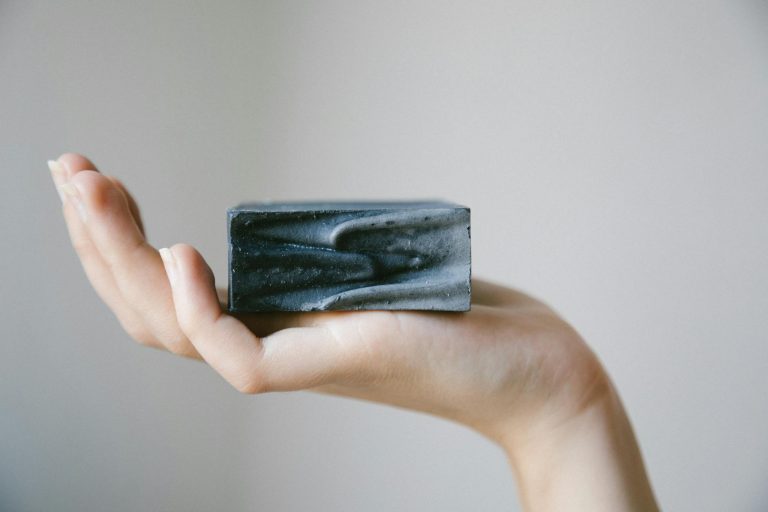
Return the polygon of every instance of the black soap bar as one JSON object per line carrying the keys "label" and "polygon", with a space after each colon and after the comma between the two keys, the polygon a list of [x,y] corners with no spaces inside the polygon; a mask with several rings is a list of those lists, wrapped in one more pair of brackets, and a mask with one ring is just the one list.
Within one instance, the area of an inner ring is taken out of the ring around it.
{"label": "black soap bar", "polygon": [[229,260],[229,310],[233,312],[343,310],[411,310],[466,311],[470,309],[470,209],[446,201],[404,202],[260,203],[243,204],[228,210]]}

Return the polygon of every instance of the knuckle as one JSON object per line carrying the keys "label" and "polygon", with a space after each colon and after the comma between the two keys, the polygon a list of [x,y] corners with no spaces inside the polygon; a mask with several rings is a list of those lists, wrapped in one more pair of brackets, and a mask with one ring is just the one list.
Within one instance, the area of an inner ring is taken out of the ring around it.
{"label": "knuckle", "polygon": [[176,355],[187,357],[194,355],[195,351],[191,344],[186,337],[173,337],[175,338],[166,339],[163,344],[168,351]]}
{"label": "knuckle", "polygon": [[199,320],[192,315],[180,314],[177,317],[177,321],[180,329],[186,339],[196,339],[202,337],[202,328]]}
{"label": "knuckle", "polygon": [[256,376],[250,375],[241,375],[243,376],[238,376],[229,380],[230,384],[238,391],[243,394],[250,395],[260,394],[268,391],[264,381]]}
{"label": "knuckle", "polygon": [[217,325],[221,317],[219,316],[212,316],[201,310],[183,308],[177,314],[176,318],[178,325],[179,335],[185,340],[200,340],[200,342],[217,337]]}
{"label": "knuckle", "polygon": [[129,322],[122,319],[118,316],[121,325],[124,330],[134,341],[143,346],[157,346],[157,341],[151,334],[144,326],[138,325],[134,322]]}
{"label": "knuckle", "polygon": [[196,354],[194,350],[190,347],[178,346],[172,346],[164,345],[164,348],[169,352],[177,356],[188,358],[195,358]]}
{"label": "knuckle", "polygon": [[133,333],[129,331],[127,331],[131,338],[140,345],[147,347],[153,347],[157,346],[156,340],[152,336],[145,332],[137,332]]}
{"label": "knuckle", "polygon": [[70,239],[71,244],[76,253],[82,257],[89,255],[93,250],[94,248],[91,240],[85,237],[77,236]]}

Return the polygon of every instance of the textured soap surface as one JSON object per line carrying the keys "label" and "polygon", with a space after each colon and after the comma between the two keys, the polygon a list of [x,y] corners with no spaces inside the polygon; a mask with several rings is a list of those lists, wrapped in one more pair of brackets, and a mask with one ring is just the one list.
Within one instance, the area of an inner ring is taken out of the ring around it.
{"label": "textured soap surface", "polygon": [[415,202],[253,203],[243,204],[228,210],[229,259],[229,310],[235,312],[343,310],[414,310],[465,311],[470,308],[470,210],[465,207],[447,202],[423,201]]}

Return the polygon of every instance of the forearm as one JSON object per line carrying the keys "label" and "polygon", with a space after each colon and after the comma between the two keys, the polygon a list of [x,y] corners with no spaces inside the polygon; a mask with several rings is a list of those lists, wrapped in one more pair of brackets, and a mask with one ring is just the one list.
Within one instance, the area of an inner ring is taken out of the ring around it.
{"label": "forearm", "polygon": [[644,467],[641,455],[633,431],[617,393],[609,384],[609,389],[576,416],[556,425],[533,427],[506,440],[504,445],[517,478],[520,496],[526,512],[568,511],[653,512],[658,510]]}

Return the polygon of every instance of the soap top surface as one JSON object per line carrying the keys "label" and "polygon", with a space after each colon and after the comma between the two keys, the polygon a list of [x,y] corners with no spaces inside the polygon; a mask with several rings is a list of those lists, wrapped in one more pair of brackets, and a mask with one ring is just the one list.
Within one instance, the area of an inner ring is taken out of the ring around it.
{"label": "soap top surface", "polygon": [[228,213],[259,212],[333,212],[379,210],[430,209],[468,209],[467,207],[451,202],[436,200],[418,200],[416,201],[342,201],[262,202],[252,202],[242,203],[229,209]]}

